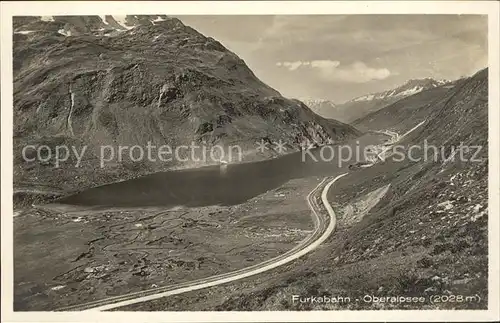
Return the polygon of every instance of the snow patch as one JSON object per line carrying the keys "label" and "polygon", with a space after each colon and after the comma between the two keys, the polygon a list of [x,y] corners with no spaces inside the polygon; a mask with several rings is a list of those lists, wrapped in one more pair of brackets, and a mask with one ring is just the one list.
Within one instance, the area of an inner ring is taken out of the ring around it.
{"label": "snow patch", "polygon": [[129,30],[135,27],[132,26],[127,26],[126,23],[126,16],[112,16],[119,25]]}
{"label": "snow patch", "polygon": [[51,22],[55,21],[53,17],[54,16],[41,16],[41,21],[50,22]]}
{"label": "snow patch", "polygon": [[98,16],[100,17],[102,21],[105,25],[109,25],[110,24],[106,21],[106,17],[107,16],[103,15]]}
{"label": "snow patch", "polygon": [[[441,86],[451,82],[448,80],[439,80],[423,79],[425,80],[410,80],[400,87],[382,92],[370,94],[362,96],[356,98],[351,100],[352,102],[359,101],[368,101],[376,99],[399,98],[409,96],[423,91],[428,88],[433,88]],[[426,82],[422,85],[421,81],[425,81]],[[411,82],[416,82],[416,84]],[[407,88],[411,86],[414,87]],[[420,81],[420,85],[418,82]]]}
{"label": "snow patch", "polygon": [[161,17],[159,15],[155,20],[152,20],[155,22],[164,21],[166,20]]}
{"label": "snow patch", "polygon": [[438,204],[437,206],[440,207],[444,207],[445,210],[449,210],[453,208],[453,206],[452,201],[448,200]]}
{"label": "snow patch", "polygon": [[70,30],[66,31],[65,29],[60,29],[59,28],[58,33],[63,35],[66,36],[71,36],[72,34]]}
{"label": "snow patch", "polygon": [[454,186],[454,182],[453,182],[455,178],[456,178],[458,174],[456,174],[452,176],[449,181],[450,181],[450,185]]}
{"label": "snow patch", "polygon": [[474,222],[475,222],[486,214],[486,212],[482,211],[484,212],[481,212],[471,217],[471,221]]}
{"label": "snow patch", "polygon": [[416,86],[410,89],[405,90],[395,95],[396,96],[408,96],[421,92],[423,89],[424,88],[420,86]]}
{"label": "snow patch", "polygon": [[72,136],[74,136],[74,134],[72,126],[72,119],[71,119],[74,107],[75,101],[74,102],[75,95],[72,91],[71,85],[70,84],[69,91],[71,103],[70,111],[69,111],[67,119],[67,126],[69,131]]}
{"label": "snow patch", "polygon": [[375,96],[374,94],[370,94],[368,95],[362,96],[355,99],[352,101],[366,101],[373,100]]}
{"label": "snow patch", "polygon": [[155,22],[159,22],[164,21],[166,20],[161,17],[159,15],[156,19],[152,20],[151,21],[154,26]]}
{"label": "snow patch", "polygon": [[28,30],[26,31],[17,31],[13,33],[16,34],[22,34],[24,35],[29,34],[37,31]]}

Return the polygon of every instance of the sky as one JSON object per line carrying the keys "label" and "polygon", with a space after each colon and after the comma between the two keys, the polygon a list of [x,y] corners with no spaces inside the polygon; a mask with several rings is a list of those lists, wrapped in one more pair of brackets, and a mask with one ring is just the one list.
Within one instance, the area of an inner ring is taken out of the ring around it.
{"label": "sky", "polygon": [[340,103],[362,95],[394,88],[411,79],[431,77],[437,79],[454,79],[470,75],[487,66],[487,17],[476,15],[343,15],[239,16],[229,15],[225,16],[178,16],[182,21],[207,36],[213,37],[244,60],[258,77],[286,97],[299,98],[327,99]]}

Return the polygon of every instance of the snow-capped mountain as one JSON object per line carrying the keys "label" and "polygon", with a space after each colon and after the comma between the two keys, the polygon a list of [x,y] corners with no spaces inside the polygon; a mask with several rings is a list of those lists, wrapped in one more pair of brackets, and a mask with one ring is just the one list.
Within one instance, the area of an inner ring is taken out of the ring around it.
{"label": "snow-capped mountain", "polygon": [[361,96],[351,100],[352,102],[377,100],[393,98],[403,98],[420,92],[428,89],[438,87],[450,82],[446,80],[435,80],[431,78],[426,78],[424,79],[413,79],[408,81],[404,84],[394,89],[389,90],[385,91]]}
{"label": "snow-capped mountain", "polygon": [[22,17],[14,21],[14,34],[21,34],[25,35],[34,33],[47,32],[56,32],[61,35],[68,36],[74,36],[86,34],[92,34],[98,36],[112,36],[117,34],[134,28],[141,25],[154,25],[160,22],[167,21],[168,17],[165,15],[129,15],[125,16],[115,15],[101,15],[99,16],[87,16],[83,17],[67,16],[60,16]]}
{"label": "snow-capped mountain", "polygon": [[300,98],[298,99],[307,105],[309,104],[313,105],[324,104],[328,104],[332,106],[336,106],[335,105],[332,101],[326,99],[310,98]]}
{"label": "snow-capped mountain", "polygon": [[302,101],[305,104],[312,110],[316,113],[320,115],[328,114],[329,113],[336,108],[336,104],[333,102],[329,100],[325,99],[319,99],[303,98],[298,100]]}
{"label": "snow-capped mountain", "polygon": [[397,101],[420,92],[454,84],[452,82],[444,80],[435,80],[431,78],[427,78],[423,79],[412,79],[400,86],[389,90],[360,96],[344,103],[336,104],[333,108],[327,109],[316,109],[311,105],[309,105],[314,111],[324,117],[338,120],[347,123],[351,123],[355,120],[363,117],[373,112],[383,108]]}

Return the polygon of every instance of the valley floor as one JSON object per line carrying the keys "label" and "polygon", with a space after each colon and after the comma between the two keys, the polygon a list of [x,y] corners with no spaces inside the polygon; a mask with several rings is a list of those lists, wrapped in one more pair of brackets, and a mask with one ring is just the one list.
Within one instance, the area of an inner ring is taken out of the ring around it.
{"label": "valley floor", "polygon": [[307,195],[319,182],[319,176],[306,179],[292,180],[281,187],[260,195],[240,205],[224,207],[220,206],[192,208],[150,209],[111,209],[105,210],[85,209],[68,206],[54,205],[18,210],[14,221],[15,263],[15,310],[52,310],[108,297],[192,280],[247,267],[286,252],[310,234],[313,228],[309,207],[305,199]]}
{"label": "valley floor", "polygon": [[[221,286],[133,305],[119,310],[187,311],[199,310],[232,311],[278,310],[429,309],[486,309],[488,305],[487,209],[486,180],[471,180],[475,178],[485,178],[483,173],[485,164],[476,168],[465,168],[455,176],[444,170],[436,180],[411,194],[414,200],[406,199],[412,206],[399,204],[395,207],[391,201],[399,201],[393,188],[398,186],[397,181],[391,178],[395,183],[388,186],[389,179],[380,174],[375,167],[358,173],[352,173],[339,181],[330,192],[335,211],[339,215],[336,233],[314,252],[292,263],[258,276]],[[331,301],[326,303],[316,300],[323,298]],[[397,297],[403,297],[407,301],[396,301]]]}

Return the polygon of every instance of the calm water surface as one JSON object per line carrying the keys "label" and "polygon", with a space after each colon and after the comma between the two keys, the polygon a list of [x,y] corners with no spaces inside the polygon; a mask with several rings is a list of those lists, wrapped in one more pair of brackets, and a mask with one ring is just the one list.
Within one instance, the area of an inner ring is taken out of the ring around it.
{"label": "calm water surface", "polygon": [[[214,166],[157,173],[130,180],[92,188],[77,194],[60,199],[57,203],[87,206],[120,207],[142,207],[163,206],[167,207],[179,205],[190,206],[225,205],[233,205],[242,203],[271,189],[277,188],[292,179],[313,176],[332,176],[347,171],[349,164],[355,163],[355,148],[359,147],[361,152],[366,145],[382,143],[388,137],[380,135],[369,134],[345,144],[351,147],[353,154],[351,161],[345,162],[339,167],[337,158],[330,162],[324,161],[315,162],[308,155],[303,162],[302,151],[273,159],[258,162],[231,164],[224,169],[219,166]],[[316,156],[320,156],[320,147],[311,151]],[[324,150],[324,157],[329,158],[331,153]],[[346,151],[344,156],[348,156]]]}

